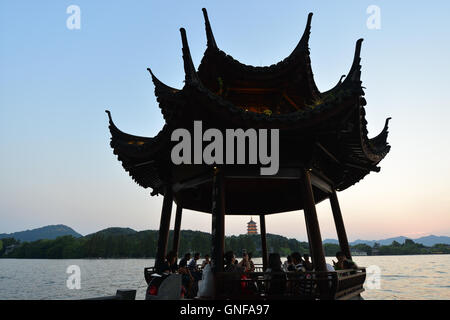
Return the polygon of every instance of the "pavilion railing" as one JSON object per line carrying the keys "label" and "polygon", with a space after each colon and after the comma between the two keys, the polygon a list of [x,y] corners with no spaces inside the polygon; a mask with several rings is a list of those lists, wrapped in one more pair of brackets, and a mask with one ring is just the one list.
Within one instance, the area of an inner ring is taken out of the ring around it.
{"label": "pavilion railing", "polygon": [[[366,272],[365,268],[342,270],[331,272],[290,272],[272,273],[262,272],[262,265],[255,265],[255,272],[240,273],[238,272],[224,272],[216,273],[215,279],[216,299],[324,299],[351,299],[363,292],[364,290],[363,286],[366,278]],[[151,274],[155,272],[154,267],[145,269],[145,279],[149,282]]]}
{"label": "pavilion railing", "polygon": [[349,299],[355,297],[364,291],[363,286],[366,277],[365,268],[361,268],[354,270],[342,270],[331,272],[284,272],[278,273],[256,272],[248,273],[226,272],[216,273],[216,298],[221,299],[304,299]]}

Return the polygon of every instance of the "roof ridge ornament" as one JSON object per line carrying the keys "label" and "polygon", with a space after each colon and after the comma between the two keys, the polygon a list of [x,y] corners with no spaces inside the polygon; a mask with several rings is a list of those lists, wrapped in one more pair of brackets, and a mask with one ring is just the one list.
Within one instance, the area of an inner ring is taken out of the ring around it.
{"label": "roof ridge ornament", "polygon": [[184,65],[185,73],[185,82],[188,83],[198,83],[200,82],[193,63],[187,39],[186,32],[184,28],[180,28],[180,30],[182,41],[182,48]]}
{"label": "roof ridge ornament", "polygon": [[204,18],[205,22],[205,26],[207,39],[207,47],[209,48],[218,49],[212,30],[208,16],[208,14],[206,8],[202,8]]}

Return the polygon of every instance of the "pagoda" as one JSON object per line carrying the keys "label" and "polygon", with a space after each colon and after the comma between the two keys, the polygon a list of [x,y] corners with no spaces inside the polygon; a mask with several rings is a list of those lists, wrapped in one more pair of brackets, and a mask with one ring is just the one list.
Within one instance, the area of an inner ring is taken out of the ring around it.
{"label": "pagoda", "polygon": [[251,219],[247,224],[247,234],[250,235],[254,234],[258,234],[257,228],[257,224],[251,217]]}
{"label": "pagoda", "polygon": [[[177,203],[172,249],[178,251],[182,212],[183,208],[211,214],[212,240],[212,268],[216,281],[215,298],[223,296],[227,275],[223,273],[225,215],[259,215],[260,220],[264,270],[267,264],[265,215],[302,210],[305,220],[308,239],[316,279],[322,279],[312,295],[333,298],[344,297],[361,292],[365,276],[365,270],[359,270],[356,278],[327,273],[325,258],[315,204],[325,200],[330,201],[341,250],[351,259],[351,255],[337,194],[351,187],[370,173],[380,171],[379,163],[391,149],[387,142],[389,117],[380,133],[372,138],[368,137],[364,92],[360,78],[361,74],[360,56],[362,39],[357,40],[353,62],[346,76],[341,78],[334,87],[321,93],[315,83],[311,66],[308,42],[310,35],[312,12],[308,15],[306,27],[300,40],[289,56],[277,64],[261,67],[242,64],[221,50],[216,43],[206,10],[203,9],[206,31],[207,46],[200,64],[196,70],[191,56],[185,29],[180,28],[185,79],[183,88],[178,89],[165,85],[149,69],[155,88],[155,94],[166,124],[155,137],[141,137],[122,132],[114,123],[108,110],[112,149],[125,170],[138,185],[151,190],[151,195],[163,195],[163,200],[156,260],[156,266],[162,263],[167,252],[172,204]],[[171,151],[175,144],[171,139],[172,131],[182,127],[194,135],[194,121],[202,121],[204,127],[224,131],[229,128],[279,129],[279,169],[277,174],[268,176],[260,175],[260,165],[249,164],[231,165],[221,163],[207,164],[174,164],[171,160]],[[332,277],[334,281],[323,281],[324,277]],[[327,283],[334,283],[331,289]]]}

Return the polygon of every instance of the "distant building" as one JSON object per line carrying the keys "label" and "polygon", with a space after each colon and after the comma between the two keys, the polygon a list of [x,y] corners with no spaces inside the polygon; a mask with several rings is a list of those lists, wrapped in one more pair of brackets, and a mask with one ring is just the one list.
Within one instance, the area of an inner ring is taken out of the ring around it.
{"label": "distant building", "polygon": [[356,250],[352,250],[351,253],[352,256],[367,256],[367,252],[363,251]]}
{"label": "distant building", "polygon": [[257,223],[252,220],[252,217],[250,221],[250,222],[247,223],[247,234],[258,234],[257,227]]}

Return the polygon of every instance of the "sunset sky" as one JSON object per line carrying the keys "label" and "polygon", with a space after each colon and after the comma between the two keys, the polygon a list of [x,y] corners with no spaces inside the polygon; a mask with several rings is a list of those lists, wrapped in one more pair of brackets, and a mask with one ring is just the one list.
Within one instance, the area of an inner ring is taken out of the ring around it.
{"label": "sunset sky", "polygon": [[[308,13],[313,12],[310,44],[312,67],[319,90],[327,91],[350,69],[356,39],[364,38],[362,50],[362,79],[366,94],[369,137],[381,132],[386,117],[392,117],[388,141],[393,149],[380,164],[382,172],[370,174],[359,183],[338,195],[349,240],[362,239],[378,239],[402,235],[414,238],[430,234],[450,236],[450,41],[450,1],[419,2],[401,1],[221,1],[39,1],[7,0],[0,3],[0,234],[55,224],[66,224],[84,235],[109,227],[130,227],[136,230],[158,229],[159,225],[162,197],[150,197],[151,190],[138,187],[124,170],[109,146],[110,137],[105,109],[111,110],[116,125],[122,130],[136,135],[153,137],[163,127],[164,121],[154,95],[154,87],[146,68],[150,67],[160,80],[173,87],[182,88],[184,77],[179,27],[186,29],[194,64],[198,66],[207,44],[201,7],[207,7],[218,47],[242,63],[260,66],[276,63],[289,55],[303,34]],[[269,216],[266,221],[268,232],[305,240],[307,235],[302,211]],[[337,238],[329,201],[317,205],[322,238]],[[185,211],[181,228],[211,232],[211,215]],[[226,218],[226,234],[244,234],[250,215]],[[81,10],[81,29],[68,30],[66,8],[76,4]],[[373,4],[380,8],[380,29],[369,29],[367,8]]]}

